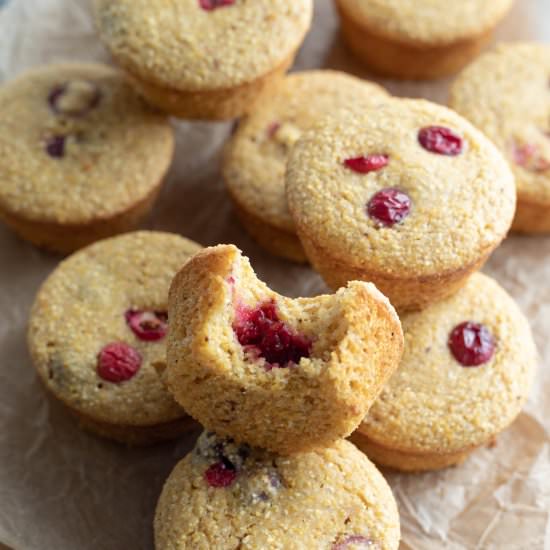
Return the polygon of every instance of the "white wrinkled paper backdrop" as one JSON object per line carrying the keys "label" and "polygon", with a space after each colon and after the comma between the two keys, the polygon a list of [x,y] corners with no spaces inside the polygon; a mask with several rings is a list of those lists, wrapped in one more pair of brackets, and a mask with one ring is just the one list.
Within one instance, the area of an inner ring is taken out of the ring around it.
{"label": "white wrinkled paper backdrop", "polygon": [[[191,447],[194,438],[145,450],[130,450],[81,433],[60,405],[49,400],[34,373],[25,346],[26,317],[38,286],[60,259],[40,251],[0,227],[0,542],[19,550],[152,550],[151,519],[162,483],[177,460]],[[417,476],[388,474],[402,513],[403,549],[428,550],[445,549],[550,550],[550,238],[512,237],[496,252],[486,269],[515,296],[532,323],[541,355],[540,373],[526,412],[499,440],[495,448],[479,450],[460,468]],[[229,132],[229,124],[178,124],[179,136],[175,165],[148,227],[178,232],[205,245],[233,241],[249,255],[259,275],[277,290],[290,295],[309,295],[325,289],[318,276],[308,269],[271,258],[254,244],[238,225],[222,185],[217,167],[220,147]],[[87,2],[80,0],[11,0],[0,11],[0,80],[8,79],[28,67],[48,61],[107,59],[95,36]],[[330,0],[317,0],[314,26],[296,62],[299,69],[330,67],[368,76],[346,53],[337,34],[337,22]],[[520,0],[499,31],[500,39],[550,39],[550,0]],[[381,82],[395,94],[425,97],[445,102],[447,84]]]}

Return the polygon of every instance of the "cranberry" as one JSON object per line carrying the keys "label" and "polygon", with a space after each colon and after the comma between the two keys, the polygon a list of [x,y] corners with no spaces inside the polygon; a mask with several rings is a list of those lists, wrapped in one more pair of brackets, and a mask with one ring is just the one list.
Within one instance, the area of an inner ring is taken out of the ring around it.
{"label": "cranberry", "polygon": [[54,135],[47,139],[45,146],[45,150],[47,154],[53,158],[64,158],[65,152],[66,136],[58,135]]}
{"label": "cranberry", "polygon": [[387,166],[389,159],[388,155],[382,154],[372,154],[374,155],[361,156],[344,160],[344,165],[354,171],[363,174],[369,173],[374,171],[378,171]]}
{"label": "cranberry", "polygon": [[222,460],[213,464],[205,471],[204,476],[205,480],[211,487],[218,488],[224,488],[230,486],[235,481],[237,474],[235,467],[227,460]]}
{"label": "cranberry", "polygon": [[79,117],[84,115],[98,106],[101,100],[102,95],[100,90],[96,84],[86,81],[80,81],[70,81],[55,87],[51,91],[48,97],[48,102],[52,110],[57,114],[61,114],[69,116]]}
{"label": "cranberry", "polygon": [[360,535],[350,535],[339,538],[337,542],[332,545],[332,550],[347,550],[352,544],[354,548],[362,548],[374,550],[378,548],[378,545],[373,542],[370,538]]}
{"label": "cranberry", "polygon": [[550,159],[539,157],[534,167],[534,171],[537,173],[541,173],[550,170]]}
{"label": "cranberry", "polygon": [[539,146],[535,144],[527,144],[521,145],[514,143],[512,153],[514,161],[517,165],[522,167],[529,171],[537,173],[545,172],[550,169],[550,159],[547,159],[542,156]]}
{"label": "cranberry", "polygon": [[264,358],[271,367],[286,367],[292,364],[298,364],[302,357],[309,357],[312,343],[309,339],[295,332],[279,319],[275,304],[272,300],[254,309],[240,308],[237,313],[237,318],[233,326],[234,331],[241,346],[256,348],[259,352],[259,356]]}
{"label": "cranberry", "polygon": [[515,163],[520,166],[525,167],[532,158],[536,154],[538,147],[532,144],[527,144],[521,145],[514,143],[512,152]]}
{"label": "cranberry", "polygon": [[134,333],[140,340],[147,341],[157,341],[163,339],[167,333],[168,323],[167,313],[163,311],[153,311],[133,310],[131,309],[125,312],[125,318],[128,325]]}
{"label": "cranberry", "polygon": [[448,344],[450,350],[457,361],[463,366],[468,367],[478,366],[489,361],[493,356],[495,349],[495,341],[490,331],[483,325],[475,322],[467,321],[456,326],[452,331],[449,337]]}
{"label": "cranberry", "polygon": [[220,7],[233,5],[235,2],[235,0],[199,0],[199,4],[201,8],[207,11],[211,11]]}
{"label": "cranberry", "polygon": [[409,215],[411,208],[411,199],[406,193],[394,188],[386,188],[376,193],[370,200],[367,206],[367,210],[369,217],[378,222],[383,226],[390,227],[401,222]]}
{"label": "cranberry", "polygon": [[463,139],[451,129],[440,126],[429,126],[421,129],[418,134],[418,140],[423,148],[433,153],[450,156],[457,156],[463,151]]}
{"label": "cranberry", "polygon": [[115,342],[107,345],[101,350],[98,356],[97,372],[100,377],[107,381],[117,383],[129,380],[137,373],[141,366],[142,359],[139,353],[135,349],[123,342]]}

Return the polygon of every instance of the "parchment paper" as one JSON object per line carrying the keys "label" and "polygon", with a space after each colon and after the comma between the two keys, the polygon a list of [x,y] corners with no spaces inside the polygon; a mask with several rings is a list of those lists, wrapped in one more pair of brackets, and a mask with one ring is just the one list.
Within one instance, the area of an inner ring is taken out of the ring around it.
{"label": "parchment paper", "polygon": [[[151,521],[157,497],[168,472],[192,445],[194,437],[147,450],[129,450],[80,432],[61,406],[48,398],[33,372],[26,349],[25,334],[27,315],[38,286],[60,259],[42,252],[0,228],[0,541],[18,550],[152,550]],[[463,467],[417,476],[387,474],[400,506],[404,549],[449,549],[550,550],[550,238],[509,238],[485,267],[516,297],[532,324],[542,358],[537,381],[525,413],[500,437],[495,448],[478,450]],[[147,227],[179,232],[205,245],[233,241],[249,255],[260,276],[277,290],[294,296],[314,294],[325,290],[320,278],[309,269],[272,258],[253,243],[238,225],[220,180],[218,165],[220,147],[229,132],[229,124],[178,123],[178,149],[170,179]],[[80,0],[11,0],[0,11],[0,81],[32,65],[63,60],[108,59],[95,36],[87,2]],[[298,69],[329,67],[369,76],[344,50],[337,32],[337,20],[330,0],[316,0],[315,24],[295,64]],[[550,39],[550,0],[521,0],[499,30],[498,39]],[[394,94],[424,97],[445,102],[448,82],[414,84],[382,81]]]}

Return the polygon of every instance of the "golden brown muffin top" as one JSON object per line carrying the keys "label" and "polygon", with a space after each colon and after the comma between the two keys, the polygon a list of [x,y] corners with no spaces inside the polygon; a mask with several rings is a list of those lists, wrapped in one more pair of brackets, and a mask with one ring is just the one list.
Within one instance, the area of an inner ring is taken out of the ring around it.
{"label": "golden brown muffin top", "polygon": [[109,217],[124,211],[145,198],[157,187],[171,161],[174,144],[173,132],[167,118],[145,104],[117,71],[106,66],[93,64],[67,64],[47,66],[31,70],[0,88],[0,206],[13,215],[40,222],[71,224],[83,224]]}
{"label": "golden brown muffin top", "polygon": [[[131,315],[147,312],[141,330],[152,328],[151,321],[166,320],[168,289],[173,276],[185,261],[200,249],[199,245],[180,236],[163,232],[140,231],[100,241],[74,254],[60,264],[44,283],[37,296],[31,313],[28,340],[35,366],[50,391],[71,408],[95,420],[115,424],[147,426],[169,421],[185,415],[163,386],[160,376],[166,361],[165,337],[157,337],[153,334],[139,336],[133,328],[140,319]],[[129,379],[117,382],[112,377],[129,365],[119,363],[111,366],[107,379],[99,374],[100,354],[108,344],[121,343],[132,348],[128,360],[134,361],[136,352],[140,358],[138,370]]]}
{"label": "golden brown muffin top", "polygon": [[513,0],[462,0],[458,1],[436,0],[337,0],[341,7],[349,17],[353,18],[357,23],[382,36],[413,45],[441,46],[480,35],[492,28],[511,8]]}
{"label": "golden brown muffin top", "polygon": [[241,207],[276,227],[288,231],[294,231],[294,225],[288,207],[284,190],[284,177],[289,151],[302,133],[328,114],[353,104],[358,99],[375,104],[387,97],[386,91],[380,86],[337,71],[319,70],[291,74],[281,81],[275,89],[270,89],[259,99],[253,112],[241,120],[235,134],[226,145],[223,170],[225,181],[232,196]]}
{"label": "golden brown muffin top", "polygon": [[489,137],[508,160],[516,178],[519,201],[550,206],[550,45],[527,43],[506,43],[485,54],[464,70],[452,86],[450,102],[451,107],[468,119]]}
{"label": "golden brown muffin top", "polygon": [[250,82],[268,73],[281,64],[297,50],[311,24],[313,0],[180,0],[176,1],[156,0],[95,0],[96,19],[100,36],[117,61],[132,74],[157,85],[189,91],[198,91],[229,88]]}
{"label": "golden brown muffin top", "polygon": [[[335,114],[304,134],[291,151],[286,174],[286,187],[289,207],[300,234],[304,234],[331,259],[360,268],[365,266],[382,276],[421,277],[457,271],[476,262],[501,241],[509,229],[515,210],[515,188],[513,176],[502,156],[491,142],[467,121],[449,109],[423,100],[389,99],[377,106],[356,104],[354,108]],[[391,222],[383,214],[393,216]]]}
{"label": "golden brown muffin top", "polygon": [[387,483],[371,462],[349,442],[341,440],[330,447],[289,457],[283,457],[221,439],[210,433],[203,433],[194,450],[177,465],[166,482],[157,506],[155,521],[155,549],[160,550],[227,550],[240,547],[252,550],[301,550],[305,548],[328,550],[397,550],[399,543],[399,519],[395,501]]}
{"label": "golden brown muffin top", "polygon": [[[519,413],[529,393],[536,366],[536,350],[528,322],[512,298],[493,279],[481,274],[474,274],[463,288],[451,298],[429,307],[423,311],[402,316],[405,339],[405,350],[402,362],[370,410],[358,431],[385,447],[413,453],[454,453],[483,444],[509,425]],[[484,343],[469,338],[475,333],[466,334],[464,342],[473,341],[472,350],[479,350],[477,354],[467,356],[458,349],[460,360],[452,353],[460,339],[457,333],[454,347],[449,344],[453,330],[466,321],[484,325],[492,340],[492,355],[487,335],[481,336]],[[482,362],[477,365],[463,365],[464,360],[477,356]]]}

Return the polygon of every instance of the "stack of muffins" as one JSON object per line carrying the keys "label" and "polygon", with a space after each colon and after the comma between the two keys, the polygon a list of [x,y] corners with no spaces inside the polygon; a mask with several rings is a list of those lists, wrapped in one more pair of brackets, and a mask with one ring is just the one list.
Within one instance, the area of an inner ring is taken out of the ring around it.
{"label": "stack of muffins", "polygon": [[158,549],[207,547],[215,541],[220,547],[281,548],[306,548],[313,538],[321,548],[375,547],[397,549],[400,536],[397,508],[388,485],[366,456],[344,439],[359,425],[379,391],[400,362],[402,350],[402,334],[399,319],[387,299],[372,284],[354,281],[334,294],[293,300],[275,293],[256,277],[247,259],[233,245],[222,245],[199,252],[178,272],[170,288],[168,313],[171,323],[167,347],[167,367],[164,377],[169,391],[182,406],[207,429],[192,452],[175,469],[167,481],[158,504],[155,522],[155,538]]}
{"label": "stack of muffins", "polygon": [[[376,84],[334,71],[311,71],[284,76],[310,26],[312,0],[184,0],[168,5],[142,0],[94,0],[99,34],[124,73],[99,65],[59,65],[33,70],[0,89],[0,217],[22,237],[50,250],[66,253],[85,247],[62,262],[38,292],[29,323],[29,348],[44,385],[92,432],[128,444],[147,444],[180,436],[199,423],[205,428],[193,451],[176,466],[160,495],[155,521],[156,550],[195,548],[259,548],[398,549],[400,535],[398,510],[389,487],[369,458],[381,465],[416,472],[458,465],[473,449],[489,443],[517,417],[527,397],[536,366],[536,352],[527,320],[497,282],[477,272],[512,227],[523,232],[550,232],[550,141],[548,85],[550,49],[534,44],[509,44],[477,59],[454,84],[450,109],[426,101],[394,98]],[[278,294],[257,278],[247,259],[232,244],[207,248],[174,234],[132,230],[152,207],[173,156],[174,140],[168,116],[214,120],[242,117],[224,150],[222,171],[227,188],[245,228],[271,253],[290,260],[311,263],[335,294],[293,300]],[[512,4],[510,0],[419,7],[415,0],[337,0],[344,36],[351,49],[376,71],[401,77],[424,78],[452,73],[473,59]]]}
{"label": "stack of muffins", "polygon": [[[307,116],[316,103],[297,93],[291,101],[281,101],[288,90],[309,78],[318,83],[322,73],[306,73],[288,76],[276,99],[266,101],[244,120],[226,148],[224,172],[228,186],[239,210],[245,208],[244,223],[260,243],[266,242],[266,223],[247,223],[254,213],[278,213],[264,218],[284,221],[296,232],[301,251],[334,291],[350,281],[373,281],[400,313],[405,336],[405,353],[400,365],[351,439],[379,464],[407,471],[422,471],[458,464],[475,448],[490,442],[517,417],[528,395],[537,359],[528,323],[511,298],[493,280],[477,272],[506,235],[512,223],[517,200],[513,174],[502,155],[482,133],[453,111],[426,101],[391,98],[374,89],[349,101],[345,94],[333,98],[324,118],[312,126]],[[286,169],[268,171],[263,179],[257,167],[261,147],[263,164],[286,162]],[[290,248],[274,248],[284,240],[273,238],[267,242],[269,249],[292,260]],[[293,134],[292,145],[276,143]]]}

